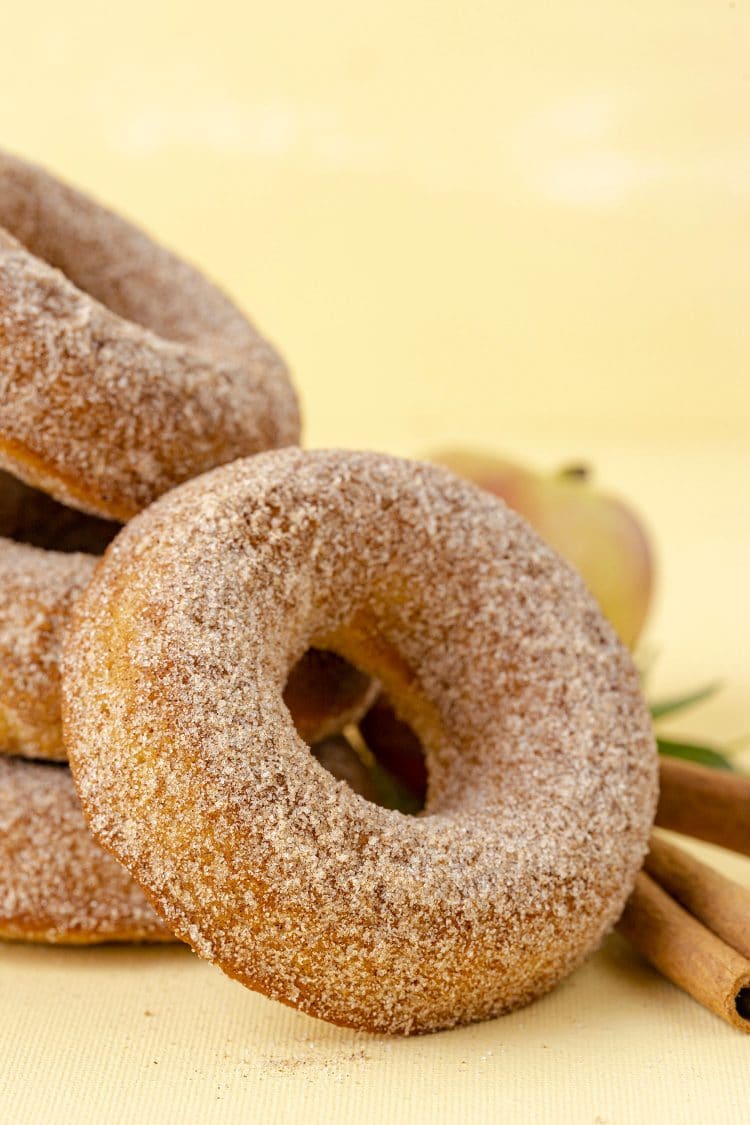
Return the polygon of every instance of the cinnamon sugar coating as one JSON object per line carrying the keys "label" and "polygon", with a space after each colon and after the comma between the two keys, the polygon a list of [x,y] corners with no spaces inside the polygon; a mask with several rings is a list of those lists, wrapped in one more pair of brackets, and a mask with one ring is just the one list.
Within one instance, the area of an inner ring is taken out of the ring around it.
{"label": "cinnamon sugar coating", "polygon": [[[56,944],[86,944],[139,941],[166,942],[175,940],[150,906],[144,894],[122,866],[96,844],[88,831],[69,769],[42,763],[0,758],[0,939]],[[340,739],[331,739],[316,746],[313,751],[327,769],[359,791],[372,791],[369,779],[355,755]]]}
{"label": "cinnamon sugar coating", "polygon": [[0,763],[0,939],[63,944],[87,944],[118,941],[166,942],[174,940],[125,869],[95,843],[87,829],[68,768],[4,758]]}
{"label": "cinnamon sugar coating", "polygon": [[20,478],[83,511],[123,521],[179,482],[237,457],[298,441],[299,419],[296,398],[282,360],[228,298],[198,272],[124,220],[37,167],[0,152],[0,464]]}
{"label": "cinnamon sugar coating", "polygon": [[[285,450],[234,463],[183,486],[138,517],[116,538],[75,610],[63,661],[64,732],[79,793],[93,834],[133,873],[171,929],[198,953],[250,987],[334,1023],[381,1032],[423,1032],[498,1015],[542,995],[594,950],[622,910],[646,851],[657,793],[657,752],[633,663],[574,571],[497,499],[437,468],[373,454]],[[375,806],[326,773],[299,738],[281,698],[287,671],[310,644],[337,651],[377,678],[425,746],[429,775],[426,811],[416,818]]]}

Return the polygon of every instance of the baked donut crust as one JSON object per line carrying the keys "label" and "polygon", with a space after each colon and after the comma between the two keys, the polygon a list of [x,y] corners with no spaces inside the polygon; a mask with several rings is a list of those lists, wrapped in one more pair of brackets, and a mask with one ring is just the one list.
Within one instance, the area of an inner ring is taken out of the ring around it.
{"label": "baked donut crust", "polygon": [[0,466],[74,508],[124,522],[173,486],[214,466],[261,450],[296,443],[299,437],[299,406],[282,360],[230,300],[197,271],[124,220],[41,169],[0,152]]}
{"label": "baked donut crust", "polygon": [[98,846],[89,834],[68,768],[13,759],[0,759],[0,939],[75,945],[109,942],[167,942],[175,940],[151,907],[144,894],[124,868]]}
{"label": "baked donut crust", "polygon": [[[85,813],[94,836],[132,872],[170,928],[196,951],[248,986],[333,1023],[380,1032],[407,1033],[438,1029],[498,1015],[545,993],[595,949],[619,916],[645,854],[657,795],[657,754],[633,663],[575,572],[502,502],[438,468],[372,454],[286,450],[234,463],[183,486],[137,517],[113,543],[74,613],[63,662],[64,733]],[[311,643],[332,648],[378,679],[425,747],[429,776],[425,814],[413,817],[374,806],[325,773],[297,734],[280,697],[287,671]]]}

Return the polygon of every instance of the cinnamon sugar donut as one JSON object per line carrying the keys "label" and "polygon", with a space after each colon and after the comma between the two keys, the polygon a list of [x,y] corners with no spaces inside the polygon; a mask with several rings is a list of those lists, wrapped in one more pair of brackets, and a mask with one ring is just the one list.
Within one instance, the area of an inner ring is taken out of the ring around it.
{"label": "cinnamon sugar donut", "polygon": [[9,753],[34,758],[65,760],[67,756],[62,741],[60,706],[59,662],[62,638],[74,603],[84,590],[93,573],[96,559],[86,554],[53,552],[0,538],[0,754]]}
{"label": "cinnamon sugar donut", "polygon": [[[85,813],[95,837],[130,870],[176,935],[246,985],[321,1018],[350,1027],[397,1033],[427,1031],[494,1016],[541,996],[594,950],[622,910],[646,851],[657,793],[657,752],[634,665],[575,572],[502,502],[440,469],[372,454],[286,450],[235,463],[187,483],[135,519],[115,541],[76,608],[63,659],[64,732]],[[429,777],[425,814],[412,817],[373,805],[323,771],[296,732],[281,695],[288,670],[310,644],[334,650],[377,678],[425,746]]]}
{"label": "cinnamon sugar donut", "polygon": [[[0,754],[17,754],[31,758],[63,761],[68,758],[62,741],[60,707],[59,659],[62,640],[73,606],[92,576],[97,559],[83,550],[101,551],[121,526],[71,510],[0,471]],[[335,654],[310,650],[291,671],[284,695],[302,737],[311,744],[341,731],[347,724],[357,722],[371,704],[378,687],[367,677]],[[4,536],[19,537],[23,542],[14,542]],[[65,550],[49,550],[52,545]]]}
{"label": "cinnamon sugar donut", "polygon": [[198,272],[124,220],[37,167],[0,152],[0,464],[31,485],[82,511],[124,521],[176,484],[211,467],[257,451],[296,442],[300,433],[297,403],[282,360],[228,298]]}
{"label": "cinnamon sugar donut", "polygon": [[88,832],[68,768],[5,758],[0,761],[0,939],[62,944],[86,944],[135,941],[166,942],[175,940],[150,906],[144,894],[122,866],[96,844]]}

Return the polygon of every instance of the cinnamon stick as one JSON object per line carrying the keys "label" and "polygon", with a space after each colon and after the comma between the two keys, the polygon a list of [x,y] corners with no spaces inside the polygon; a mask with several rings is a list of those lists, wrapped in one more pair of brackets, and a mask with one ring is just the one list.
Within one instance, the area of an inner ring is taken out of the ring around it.
{"label": "cinnamon stick", "polygon": [[662,756],[660,760],[660,794],[655,823],[660,826],[722,846],[745,855],[750,855],[750,778],[729,772],[705,767],[679,759]]}
{"label": "cinnamon stick", "polygon": [[645,870],[656,882],[710,930],[737,952],[750,959],[750,890],[719,873],[683,850],[658,837],[651,836],[650,850],[645,862]]}
{"label": "cinnamon stick", "polygon": [[666,977],[735,1028],[750,1033],[750,961],[729,946],[683,908],[645,872],[640,872],[617,928],[622,935]]}

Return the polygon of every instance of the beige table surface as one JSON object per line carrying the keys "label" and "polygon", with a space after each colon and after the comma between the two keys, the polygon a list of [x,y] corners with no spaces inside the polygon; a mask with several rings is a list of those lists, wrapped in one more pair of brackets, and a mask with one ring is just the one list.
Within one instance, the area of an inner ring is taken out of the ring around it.
{"label": "beige table surface", "polygon": [[[132,215],[219,278],[278,342],[293,366],[305,407],[307,444],[375,447],[412,455],[446,443],[487,446],[544,466],[583,457],[596,465],[603,485],[631,496],[652,528],[660,559],[660,590],[645,647],[655,658],[652,689],[661,694],[720,677],[726,686],[714,700],[673,726],[680,733],[729,740],[750,730],[750,532],[747,497],[750,462],[748,299],[750,276],[750,16],[746,0],[530,4],[401,0],[256,3],[136,0],[117,8],[91,0],[46,1],[4,8],[0,36],[0,144],[51,165]],[[391,1041],[337,1030],[254,996],[181,949],[71,951],[0,947],[0,1122],[485,1122],[745,1122],[750,1120],[750,1041],[702,1011],[612,938],[581,971],[532,1008],[481,1026],[411,1041]],[[703,848],[718,864],[750,886],[750,862]]]}

